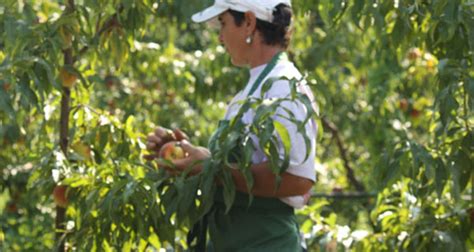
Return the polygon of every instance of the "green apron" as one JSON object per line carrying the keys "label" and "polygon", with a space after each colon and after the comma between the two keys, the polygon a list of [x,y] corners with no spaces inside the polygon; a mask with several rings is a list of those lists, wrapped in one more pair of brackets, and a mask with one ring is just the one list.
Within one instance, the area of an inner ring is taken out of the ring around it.
{"label": "green apron", "polygon": [[253,197],[252,205],[248,206],[248,195],[246,194],[237,192],[235,200],[233,205],[229,212],[225,215],[225,205],[223,199],[222,192],[218,190],[217,193],[213,210],[208,214],[208,225],[211,242],[207,251],[225,252],[238,251],[272,251],[292,252],[301,251],[299,232],[298,226],[293,208],[276,198]]}
{"label": "green apron", "polygon": [[[222,190],[218,189],[214,198],[214,205],[210,212],[206,214],[203,221],[194,227],[193,231],[202,233],[200,234],[193,234],[188,240],[196,235],[200,236],[201,244],[194,248],[195,251],[204,251],[205,245],[201,243],[205,235],[206,225],[209,232],[210,240],[206,250],[210,252],[255,251],[272,251],[291,252],[302,251],[298,225],[296,219],[293,208],[277,198],[254,197],[250,206],[248,194],[236,192],[235,200],[231,208],[227,214],[225,212],[225,206],[223,198]],[[252,94],[263,80],[279,61],[286,58],[286,54],[278,53],[262,72],[253,85],[249,93],[249,97]],[[234,155],[238,155],[239,150],[235,150],[231,155],[230,160]],[[218,125],[228,123],[228,120],[221,120]]]}

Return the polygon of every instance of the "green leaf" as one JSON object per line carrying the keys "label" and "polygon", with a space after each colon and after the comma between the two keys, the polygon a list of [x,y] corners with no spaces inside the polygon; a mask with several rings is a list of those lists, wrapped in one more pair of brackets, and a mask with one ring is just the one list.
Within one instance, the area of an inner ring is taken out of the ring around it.
{"label": "green leaf", "polygon": [[54,86],[59,86],[56,82],[56,81],[55,77],[53,73],[52,64],[51,64],[45,60],[37,57],[36,57],[32,60],[42,66],[45,71],[46,71],[48,80],[50,84],[51,84]]}
{"label": "green leaf", "polygon": [[124,192],[122,194],[122,200],[125,204],[126,203],[129,201],[130,196],[137,194],[135,192],[135,190],[136,184],[132,181],[129,181],[125,187]]}
{"label": "green leaf", "polygon": [[179,201],[175,200],[174,200],[177,196],[177,190],[175,186],[171,186],[165,193],[161,195],[161,201],[165,208],[165,217],[168,221],[177,210]]}
{"label": "green leaf", "polygon": [[155,233],[153,233],[149,236],[148,241],[155,249],[157,249],[161,248],[161,244],[158,237]]}
{"label": "green leaf", "polygon": [[241,147],[243,151],[242,152],[243,158],[241,163],[239,163],[239,169],[244,177],[248,190],[251,191],[253,187],[254,183],[254,180],[251,168],[253,153],[255,152],[255,148],[251,139],[249,135],[243,139]]}
{"label": "green leaf", "polygon": [[459,106],[458,102],[456,100],[450,92],[446,93],[443,93],[439,100],[439,105],[441,120],[443,124],[443,125],[447,126],[449,122],[453,119],[454,119],[454,115],[453,114],[455,111]]}
{"label": "green leaf", "polygon": [[443,190],[445,186],[446,182],[448,178],[448,173],[444,164],[442,160],[440,159],[436,159],[435,178],[435,183],[436,191],[439,199],[440,198],[441,200]]}
{"label": "green leaf", "polygon": [[223,193],[224,201],[226,208],[225,212],[228,213],[232,206],[235,198],[235,193],[236,193],[234,181],[233,182],[231,171],[227,169],[231,169],[232,168],[228,168],[223,170],[222,169],[221,175],[222,181],[223,179]]}
{"label": "green leaf", "polygon": [[11,104],[11,100],[9,94],[3,91],[3,87],[0,87],[0,110],[4,111],[8,115],[11,120],[15,119],[16,115],[15,111]]}
{"label": "green leaf", "polygon": [[28,109],[30,105],[35,106],[39,106],[37,96],[30,86],[30,81],[29,77],[25,74],[20,80],[19,85],[19,90],[22,95],[21,100],[24,107],[24,108]]}
{"label": "green leaf", "polygon": [[133,138],[135,137],[134,128],[135,117],[132,115],[131,115],[126,119],[125,126],[125,131],[128,136],[128,137]]}
{"label": "green leaf", "polygon": [[182,218],[187,215],[185,214],[190,214],[192,209],[191,208],[194,204],[198,188],[198,185],[201,179],[197,176],[193,176],[183,181],[184,182],[185,182],[183,186],[179,189],[178,190],[178,196],[176,200],[179,202],[178,210],[177,215],[178,213],[178,217]]}
{"label": "green leaf", "polygon": [[434,160],[430,153],[425,149],[425,147],[412,142],[410,145],[411,150],[414,164],[413,163],[414,168],[418,167],[422,164],[425,168],[425,176],[431,181],[435,179],[435,167],[436,165]]}
{"label": "green leaf", "polygon": [[407,31],[406,20],[401,18],[397,18],[395,25],[390,35],[391,35],[391,40],[393,44],[394,47],[396,48],[400,47],[401,44],[404,39],[405,34],[406,36]]}
{"label": "green leaf", "polygon": [[434,11],[434,15],[438,16],[442,15],[445,9],[446,4],[450,1],[446,0],[438,0],[433,2]]}
{"label": "green leaf", "polygon": [[[469,101],[469,110],[474,111],[474,78],[467,78],[464,84],[464,89],[468,97]],[[474,41],[473,42],[474,44]]]}
{"label": "green leaf", "polygon": [[364,0],[354,0],[351,9],[351,16],[353,20],[354,23],[360,28],[361,28],[359,24],[360,18],[362,17],[364,6],[366,1]]}
{"label": "green leaf", "polygon": [[63,183],[70,186],[70,187],[74,188],[83,186],[88,185],[90,184],[89,179],[88,181],[87,177],[71,177],[63,180]]}
{"label": "green leaf", "polygon": [[286,128],[282,123],[276,120],[274,120],[273,123],[274,127],[277,132],[279,137],[282,142],[285,152],[285,156],[289,154],[291,146],[291,143],[290,136],[287,129]]}
{"label": "green leaf", "polygon": [[460,175],[459,180],[459,188],[460,192],[464,191],[469,182],[473,172],[471,167],[474,167],[474,161],[470,158],[468,154],[464,152],[459,152],[458,158],[455,162],[459,171]]}

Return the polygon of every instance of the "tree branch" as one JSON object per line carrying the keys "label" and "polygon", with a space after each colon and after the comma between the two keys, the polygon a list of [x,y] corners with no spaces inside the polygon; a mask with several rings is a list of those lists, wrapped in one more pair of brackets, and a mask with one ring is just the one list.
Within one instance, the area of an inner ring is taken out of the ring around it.
{"label": "tree branch", "polygon": [[[97,31],[92,40],[92,41],[98,38],[105,32],[110,30],[114,27],[116,27],[121,26],[118,20],[118,13],[122,12],[124,8],[121,4],[118,8],[117,12],[113,15],[99,28],[100,16],[98,22],[96,25],[96,29]],[[87,45],[82,48],[79,51],[73,58],[73,63],[80,59],[80,57],[86,53],[90,47]]]}
{"label": "tree branch", "polygon": [[350,199],[361,199],[372,198],[377,196],[377,193],[357,192],[349,192],[343,193],[337,192],[339,193],[332,193],[328,194],[320,193],[313,193],[311,194],[311,198],[327,198],[339,200]]}
{"label": "tree branch", "polygon": [[[59,130],[60,135],[59,144],[62,151],[65,157],[69,156],[68,155],[68,146],[69,138],[68,140],[69,126],[70,102],[70,88],[63,85],[63,90],[61,100],[60,121]],[[58,252],[65,252],[66,230],[66,209],[60,206],[56,206],[55,231],[55,236],[57,247]],[[64,65],[72,65],[73,63],[72,48],[70,47],[63,50],[64,58]],[[74,0],[68,0],[66,7],[65,12],[74,11],[75,7]]]}
{"label": "tree branch", "polygon": [[355,188],[358,192],[365,192],[365,188],[363,184],[358,181],[355,176],[354,171],[349,162],[349,160],[347,156],[347,151],[344,145],[344,143],[341,137],[340,136],[339,131],[336,126],[325,118],[322,118],[323,127],[329,129],[331,132],[336,141],[343,163],[346,173],[347,178],[349,181]]}

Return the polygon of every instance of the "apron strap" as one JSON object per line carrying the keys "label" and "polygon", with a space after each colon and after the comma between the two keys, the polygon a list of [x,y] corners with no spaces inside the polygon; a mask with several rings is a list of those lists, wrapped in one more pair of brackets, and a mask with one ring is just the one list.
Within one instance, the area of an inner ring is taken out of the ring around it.
{"label": "apron strap", "polygon": [[288,60],[286,53],[282,51],[283,52],[278,52],[276,55],[275,54],[271,60],[260,74],[253,84],[247,96],[251,96],[256,90],[264,79],[273,69],[279,62]]}

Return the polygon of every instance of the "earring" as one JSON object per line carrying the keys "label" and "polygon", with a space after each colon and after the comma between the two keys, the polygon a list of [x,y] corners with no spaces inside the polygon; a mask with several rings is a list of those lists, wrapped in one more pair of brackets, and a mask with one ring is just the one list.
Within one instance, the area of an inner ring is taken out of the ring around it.
{"label": "earring", "polygon": [[252,42],[252,37],[250,36],[248,36],[245,41],[247,44],[251,44]]}

